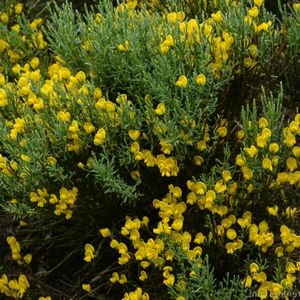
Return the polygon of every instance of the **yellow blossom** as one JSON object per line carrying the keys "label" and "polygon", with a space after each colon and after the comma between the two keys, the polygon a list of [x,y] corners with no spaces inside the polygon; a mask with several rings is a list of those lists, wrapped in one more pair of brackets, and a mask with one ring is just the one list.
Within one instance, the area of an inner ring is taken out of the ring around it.
{"label": "yellow blossom", "polygon": [[297,163],[296,159],[293,157],[288,157],[288,159],[286,161],[286,165],[290,172],[292,172],[297,169],[298,166]]}
{"label": "yellow blossom", "polygon": [[221,128],[220,126],[217,130],[217,134],[222,138],[224,138],[227,134],[227,128],[223,126]]}
{"label": "yellow blossom", "polygon": [[129,47],[129,42],[126,40],[125,42],[118,45],[117,48],[120,52],[127,52]]}
{"label": "yellow blossom", "polygon": [[236,165],[241,166],[241,167],[245,165],[245,161],[244,157],[240,154],[239,153],[236,157]]}
{"label": "yellow blossom", "polygon": [[31,254],[27,254],[23,257],[23,261],[24,260],[26,264],[30,264],[32,259],[32,255]]}
{"label": "yellow blossom", "polygon": [[270,215],[277,216],[278,214],[278,209],[279,209],[277,205],[271,207],[267,207],[267,210]]}
{"label": "yellow blossom", "polygon": [[164,103],[159,103],[154,111],[157,115],[161,116],[161,115],[165,114],[166,110]]}
{"label": "yellow blossom", "polygon": [[4,89],[0,88],[0,107],[3,107],[7,105],[8,104],[8,100],[7,95]]}
{"label": "yellow blossom", "polygon": [[253,145],[250,146],[252,147],[246,148],[244,149],[247,154],[252,158],[258,153],[258,152],[257,148]]}
{"label": "yellow blossom", "polygon": [[245,67],[245,68],[249,68],[253,65],[253,61],[251,57],[246,57],[245,59],[244,57],[243,63]]}
{"label": "yellow blossom", "polygon": [[105,237],[103,238],[110,236],[111,234],[110,230],[108,229],[110,228],[103,228],[99,230],[99,233],[103,236],[101,237]]}
{"label": "yellow blossom", "polygon": [[94,251],[95,251],[93,246],[90,244],[86,244],[85,247],[85,255],[84,260],[87,262],[91,262],[91,261],[95,256]]}
{"label": "yellow blossom", "polygon": [[245,131],[243,130],[239,130],[236,135],[238,137],[236,138],[240,140],[243,139],[245,136]]}
{"label": "yellow blossom", "polygon": [[139,138],[140,134],[140,131],[138,130],[129,130],[128,134],[130,138],[134,141],[135,141]]}
{"label": "yellow blossom", "polygon": [[255,263],[253,263],[255,262],[251,263],[249,267],[250,269],[251,274],[256,273],[260,270],[259,266]]}
{"label": "yellow blossom", "polygon": [[262,165],[263,169],[266,169],[270,171],[271,172],[273,171],[273,167],[272,162],[269,158],[264,158],[262,162]]}
{"label": "yellow blossom", "polygon": [[205,85],[206,81],[206,76],[204,74],[200,74],[196,77],[196,81],[197,85],[200,85],[201,86]]}
{"label": "yellow blossom", "polygon": [[185,75],[181,75],[178,79],[175,84],[176,84],[177,87],[182,88],[186,88],[188,84],[188,80],[186,76]]}
{"label": "yellow blossom", "polygon": [[275,253],[277,257],[282,257],[284,255],[284,251],[282,247],[278,247],[275,249]]}
{"label": "yellow blossom", "polygon": [[300,147],[298,146],[294,146],[292,149],[293,154],[296,158],[300,158]]}
{"label": "yellow blossom", "polygon": [[296,11],[300,11],[300,3],[293,3],[293,9]]}
{"label": "yellow blossom", "polygon": [[249,288],[251,287],[252,283],[252,279],[250,275],[247,275],[244,280],[243,283],[244,287]]}
{"label": "yellow blossom", "polygon": [[82,284],[82,289],[87,292],[90,293],[91,292],[91,288],[90,284]]}
{"label": "yellow blossom", "polygon": [[262,6],[263,2],[265,1],[263,0],[253,0],[254,4],[259,7]]}
{"label": "yellow blossom", "polygon": [[259,12],[259,10],[257,6],[254,6],[254,7],[248,10],[248,15],[253,18],[258,16]]}
{"label": "yellow blossom", "polygon": [[94,144],[98,146],[98,145],[102,145],[104,143],[106,136],[106,132],[104,128],[100,128],[97,132],[94,138]]}
{"label": "yellow blossom", "polygon": [[237,235],[236,231],[233,229],[231,228],[227,230],[226,235],[228,239],[232,240],[236,239]]}

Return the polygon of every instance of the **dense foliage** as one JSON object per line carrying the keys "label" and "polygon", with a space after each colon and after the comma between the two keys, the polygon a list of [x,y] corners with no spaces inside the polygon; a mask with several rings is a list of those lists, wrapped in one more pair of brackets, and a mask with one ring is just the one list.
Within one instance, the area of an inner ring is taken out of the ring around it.
{"label": "dense foliage", "polygon": [[23,3],[7,0],[0,3],[0,203],[1,222],[0,243],[0,292],[4,297],[16,299],[180,299],[293,299],[300,295],[299,273],[300,269],[299,193],[300,181],[300,114],[297,107],[300,75],[300,2],[274,6],[259,0],[224,0],[214,1],[160,0],[145,1],[129,0],[121,3],[86,1],[79,11],[70,4],[53,4],[46,6],[43,1],[27,1]]}

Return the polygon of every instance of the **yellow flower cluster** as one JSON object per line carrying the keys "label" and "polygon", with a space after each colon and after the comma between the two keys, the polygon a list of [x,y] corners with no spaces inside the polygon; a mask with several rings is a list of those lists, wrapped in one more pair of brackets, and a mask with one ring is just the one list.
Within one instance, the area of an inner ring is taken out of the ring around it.
{"label": "yellow flower cluster", "polygon": [[300,271],[299,266],[299,261],[296,265],[291,262],[286,263],[285,272],[286,270],[286,277],[279,283],[267,280],[267,276],[265,272],[261,271],[261,269],[259,265],[253,262],[249,267],[250,271],[250,275],[247,275],[244,280],[244,286],[249,288],[256,282],[260,284],[260,285],[257,291],[257,294],[260,299],[268,299],[268,297],[272,299],[279,299],[282,295],[286,287],[287,288],[292,288],[296,278],[295,274]]}
{"label": "yellow flower cluster", "polygon": [[19,280],[15,279],[8,280],[8,278],[4,273],[0,279],[0,292],[8,297],[10,297],[16,299],[21,299],[26,291],[30,286],[30,285],[25,275],[20,275],[18,279]]}
{"label": "yellow flower cluster", "polygon": [[49,195],[46,189],[45,188],[39,189],[37,189],[37,193],[35,192],[31,192],[30,195],[30,201],[37,204],[38,207],[43,207],[45,206],[47,202],[47,197],[49,202],[49,203],[55,205],[55,207],[54,214],[58,216],[62,214],[65,215],[65,218],[68,219],[72,218],[73,208],[74,210],[78,190],[75,186],[70,190],[68,190],[64,187],[62,187],[59,192],[59,197],[58,197],[54,194]]}
{"label": "yellow flower cluster", "polygon": [[26,264],[30,264],[30,263],[32,259],[32,255],[30,254],[26,254],[23,258],[21,255],[21,247],[19,243],[14,236],[8,236],[7,239],[7,243],[9,244],[12,254],[12,259],[18,262],[18,264],[23,264],[24,261]]}
{"label": "yellow flower cluster", "polygon": [[141,300],[149,300],[150,298],[148,294],[149,293],[143,292],[143,291],[139,286],[136,290],[128,293],[125,293],[124,298],[123,296],[122,300],[132,300],[136,299]]}
{"label": "yellow flower cluster", "polygon": [[253,241],[257,246],[261,247],[261,252],[266,252],[269,247],[274,243],[274,234],[270,232],[268,232],[269,227],[266,221],[261,221],[258,226],[254,224],[251,225],[249,229],[249,241]]}
{"label": "yellow flower cluster", "polygon": [[177,176],[179,172],[179,169],[177,161],[174,157],[166,157],[165,154],[170,154],[173,148],[171,144],[164,142],[166,141],[161,141],[161,149],[164,154],[159,154],[155,157],[149,150],[141,150],[140,148],[140,144],[136,141],[131,144],[130,149],[133,154],[136,161],[143,161],[146,165],[148,167],[153,167],[156,165],[159,169],[161,176],[165,176],[168,177],[173,176]]}
{"label": "yellow flower cluster", "polygon": [[51,204],[55,204],[55,207],[54,214],[58,216],[62,214],[65,215],[65,218],[68,219],[72,218],[72,213],[73,213],[72,209],[74,209],[77,196],[78,190],[75,186],[70,190],[65,189],[64,187],[60,189],[59,194],[59,198],[58,200],[55,194],[51,194],[49,201]]}

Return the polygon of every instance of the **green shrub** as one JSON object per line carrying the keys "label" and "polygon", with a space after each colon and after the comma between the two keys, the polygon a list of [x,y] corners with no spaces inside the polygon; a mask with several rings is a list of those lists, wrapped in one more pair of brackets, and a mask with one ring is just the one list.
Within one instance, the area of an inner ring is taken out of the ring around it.
{"label": "green shrub", "polygon": [[[298,93],[297,74],[290,71],[299,68],[299,4],[282,7],[281,21],[264,7],[263,1],[210,1],[164,1],[128,1],[115,7],[107,0],[81,14],[69,4],[54,5],[46,22],[21,13],[22,6],[13,1],[1,4],[0,22],[0,200],[4,229],[0,234],[2,250],[0,292],[14,299],[76,298],[143,299],[246,299],[252,297],[276,299],[299,292],[298,274],[300,270],[299,247],[298,197],[300,183],[299,156],[300,114],[296,113],[293,90]],[[28,12],[32,12],[38,1],[27,5]]]}

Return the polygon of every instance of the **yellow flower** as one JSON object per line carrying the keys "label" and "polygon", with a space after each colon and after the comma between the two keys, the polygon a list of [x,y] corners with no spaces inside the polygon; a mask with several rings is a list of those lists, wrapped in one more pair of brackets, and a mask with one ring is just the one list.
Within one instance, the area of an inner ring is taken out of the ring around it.
{"label": "yellow flower", "polygon": [[245,68],[250,68],[253,64],[253,60],[249,57],[244,58],[244,61],[243,61]]}
{"label": "yellow flower", "polygon": [[140,134],[140,131],[138,130],[129,130],[128,134],[130,138],[134,141],[135,141],[139,138]]}
{"label": "yellow flower", "polygon": [[267,276],[266,276],[265,272],[261,272],[253,274],[253,279],[257,281],[257,282],[261,282],[261,283],[266,281],[267,280]]}
{"label": "yellow flower", "polygon": [[293,147],[296,143],[296,139],[294,135],[290,133],[289,132],[286,136],[285,141],[284,139],[285,144],[289,147]]}
{"label": "yellow flower", "polygon": [[115,283],[119,281],[119,274],[117,272],[113,272],[113,273],[109,280],[111,281],[109,282]]}
{"label": "yellow flower", "polygon": [[170,48],[170,47],[165,44],[166,43],[161,43],[160,46],[160,51],[164,54],[168,53]]}
{"label": "yellow flower", "polygon": [[286,265],[286,269],[285,267],[287,273],[290,273],[294,274],[296,271],[296,267],[294,263],[290,262],[289,261]]}
{"label": "yellow flower", "polygon": [[87,262],[91,262],[91,261],[95,256],[94,251],[95,251],[93,246],[90,244],[86,244],[85,247],[85,255],[84,260]]}
{"label": "yellow flower", "polygon": [[284,255],[284,251],[282,247],[278,247],[275,249],[275,253],[277,257],[282,257]]}
{"label": "yellow flower", "polygon": [[71,117],[70,113],[69,112],[61,111],[57,114],[57,118],[59,121],[66,122],[70,121]]}
{"label": "yellow flower", "polygon": [[85,122],[83,128],[84,126],[84,128],[86,132],[86,133],[90,134],[95,131],[95,128],[91,122]]}
{"label": "yellow flower", "polygon": [[18,15],[22,13],[23,8],[23,4],[21,3],[17,3],[14,8],[16,16],[17,15]]}
{"label": "yellow flower", "polygon": [[269,151],[272,153],[277,153],[279,150],[279,145],[276,143],[271,143],[269,146]]}
{"label": "yellow flower", "polygon": [[223,20],[222,14],[220,10],[215,13],[212,13],[211,15],[212,19],[218,23],[222,22]]}
{"label": "yellow flower", "polygon": [[140,281],[144,281],[148,278],[147,274],[143,269],[140,273],[139,279]]}
{"label": "yellow flower", "polygon": [[21,219],[19,223],[20,225],[21,226],[28,226],[28,223],[22,220]]}
{"label": "yellow flower", "polygon": [[124,284],[127,283],[127,279],[125,275],[126,274],[121,274],[120,279],[119,277],[119,282],[120,284]]}
{"label": "yellow flower", "polygon": [[9,20],[9,17],[7,13],[5,12],[4,12],[0,14],[0,19],[2,23],[7,24],[8,24]]}
{"label": "yellow flower", "polygon": [[221,193],[225,192],[227,188],[226,185],[223,184],[223,180],[221,179],[222,180],[218,180],[215,185],[214,188],[216,192],[217,193]]}
{"label": "yellow flower", "polygon": [[288,218],[292,218],[295,214],[297,210],[297,208],[295,207],[293,208],[289,206],[289,207],[286,208],[285,212],[288,217]]}
{"label": "yellow flower", "polygon": [[277,216],[278,214],[278,207],[276,204],[275,206],[269,207],[267,207],[267,210],[270,215]]}
{"label": "yellow flower", "polygon": [[245,161],[244,157],[240,154],[239,153],[236,157],[236,165],[237,165],[241,167],[245,165]]}
{"label": "yellow flower", "polygon": [[127,40],[125,42],[118,45],[117,48],[120,52],[126,52],[128,51],[129,43]]}
{"label": "yellow flower", "polygon": [[167,16],[168,20],[171,24],[175,24],[177,19],[177,13],[175,12],[170,12],[172,13],[168,13]]}
{"label": "yellow flower", "polygon": [[217,130],[217,134],[222,138],[224,138],[227,134],[227,128],[223,126],[224,127],[219,127]]}
{"label": "yellow flower", "polygon": [[106,238],[104,237],[107,237],[111,235],[110,229],[108,228],[102,228],[104,229],[100,229],[99,232],[102,236],[102,237]]}
{"label": "yellow flower", "polygon": [[226,183],[232,179],[232,178],[231,174],[229,170],[225,170],[223,171],[222,172],[222,177],[223,179]]}
{"label": "yellow flower", "polygon": [[261,24],[258,26],[254,26],[255,32],[259,33],[259,32],[263,31],[268,32],[269,28],[271,25],[272,24],[270,20],[268,23],[265,22]]}
{"label": "yellow flower", "polygon": [[159,103],[154,111],[157,115],[161,116],[161,115],[165,114],[166,110],[164,103]]}
{"label": "yellow flower", "polygon": [[297,162],[295,158],[293,157],[289,157],[286,162],[286,165],[290,172],[292,172],[297,169]]}
{"label": "yellow flower", "polygon": [[183,225],[183,216],[182,218],[178,218],[174,220],[172,224],[172,228],[177,231],[180,231],[182,229]]}
{"label": "yellow flower", "polygon": [[26,264],[30,264],[30,263],[32,259],[32,255],[30,254],[26,254],[23,258]]}
{"label": "yellow flower", "polygon": [[272,172],[273,170],[272,161],[268,158],[264,158],[262,162],[262,165],[263,169],[266,169]]}
{"label": "yellow flower", "polygon": [[236,138],[240,140],[243,139],[245,136],[245,131],[243,130],[239,130],[236,135],[238,137]]}
{"label": "yellow flower", "polygon": [[236,231],[233,229],[231,228],[227,230],[226,235],[228,239],[232,240],[236,239],[237,235]]}
{"label": "yellow flower", "polygon": [[197,143],[197,148],[200,152],[201,151],[205,150],[207,146],[206,147],[206,142],[203,140],[202,140]]}
{"label": "yellow flower", "polygon": [[293,3],[293,9],[296,11],[300,11],[300,3]]}
{"label": "yellow flower", "polygon": [[204,161],[203,157],[201,156],[194,156],[193,159],[194,164],[198,166],[201,166]]}
{"label": "yellow flower", "polygon": [[262,6],[263,2],[265,1],[263,0],[253,0],[254,4],[259,7]]}
{"label": "yellow flower", "polygon": [[174,46],[175,43],[173,37],[170,35],[168,35],[164,41],[160,44],[160,49],[163,54],[165,54],[169,51],[170,47]]}
{"label": "yellow flower", "polygon": [[167,278],[163,280],[163,283],[168,286],[173,286],[175,282],[175,276],[172,274],[170,274],[164,277]]}
{"label": "yellow flower", "polygon": [[82,289],[87,292],[90,293],[91,292],[91,288],[90,284],[82,284]]}
{"label": "yellow flower", "polygon": [[250,146],[252,147],[246,148],[244,149],[247,154],[252,158],[258,153],[258,152],[257,148],[253,145]]}
{"label": "yellow flower", "polygon": [[274,300],[275,299],[280,299],[281,293],[282,295],[283,287],[282,285],[278,283],[273,283],[272,281],[271,286],[269,289],[271,298],[272,296]]}
{"label": "yellow flower", "polygon": [[259,267],[256,263],[251,263],[249,267],[250,269],[251,274],[256,273],[258,272],[260,268]]}
{"label": "yellow flower", "polygon": [[248,15],[253,18],[253,17],[257,17],[259,13],[259,10],[257,6],[254,6],[254,7],[248,10]]}
{"label": "yellow flower", "polygon": [[201,85],[201,86],[205,85],[206,81],[206,76],[204,74],[200,74],[196,77],[196,81],[197,85]]}
{"label": "yellow flower", "polygon": [[238,244],[235,242],[228,242],[230,243],[226,243],[225,247],[227,251],[228,254],[233,254],[235,250],[236,251],[238,248]]}
{"label": "yellow flower", "polygon": [[292,150],[293,154],[296,158],[300,158],[300,147],[298,146],[294,146]]}
{"label": "yellow flower", "polygon": [[299,129],[299,125],[296,121],[292,121],[289,126],[290,131],[294,133],[297,133]]}
{"label": "yellow flower", "polygon": [[262,286],[264,285],[260,286],[258,290],[257,291],[257,295],[261,300],[266,299],[267,299],[268,295],[268,290],[267,286]]}
{"label": "yellow flower", "polygon": [[260,135],[256,138],[256,143],[258,147],[263,148],[265,147],[267,142],[266,143],[266,138],[264,136]]}
{"label": "yellow flower", "polygon": [[252,279],[250,275],[247,275],[244,280],[243,283],[244,287],[249,288],[251,287],[252,283]]}
{"label": "yellow flower", "polygon": [[[249,49],[250,55],[255,58],[256,57],[258,56],[258,49],[256,45],[255,44],[251,44],[248,49]],[[267,119],[261,118],[262,119],[266,120]],[[266,128],[268,125],[268,124],[265,126]],[[260,127],[260,128],[264,128],[264,127]]]}
{"label": "yellow flower", "polygon": [[0,88],[0,107],[3,107],[7,105],[8,103],[7,95],[4,89]]}
{"label": "yellow flower", "polygon": [[175,85],[180,88],[186,88],[188,84],[188,80],[186,76],[185,75],[181,75],[177,81],[176,81]]}
{"label": "yellow flower", "polygon": [[263,129],[269,126],[269,124],[268,120],[264,118],[260,118],[258,121],[258,124],[259,128]]}
{"label": "yellow flower", "polygon": [[94,138],[94,144],[98,146],[98,145],[102,145],[104,143],[106,136],[106,132],[104,128],[100,128],[97,132]]}
{"label": "yellow flower", "polygon": [[266,139],[270,138],[272,134],[271,130],[268,128],[263,128],[262,133],[261,135]]}

